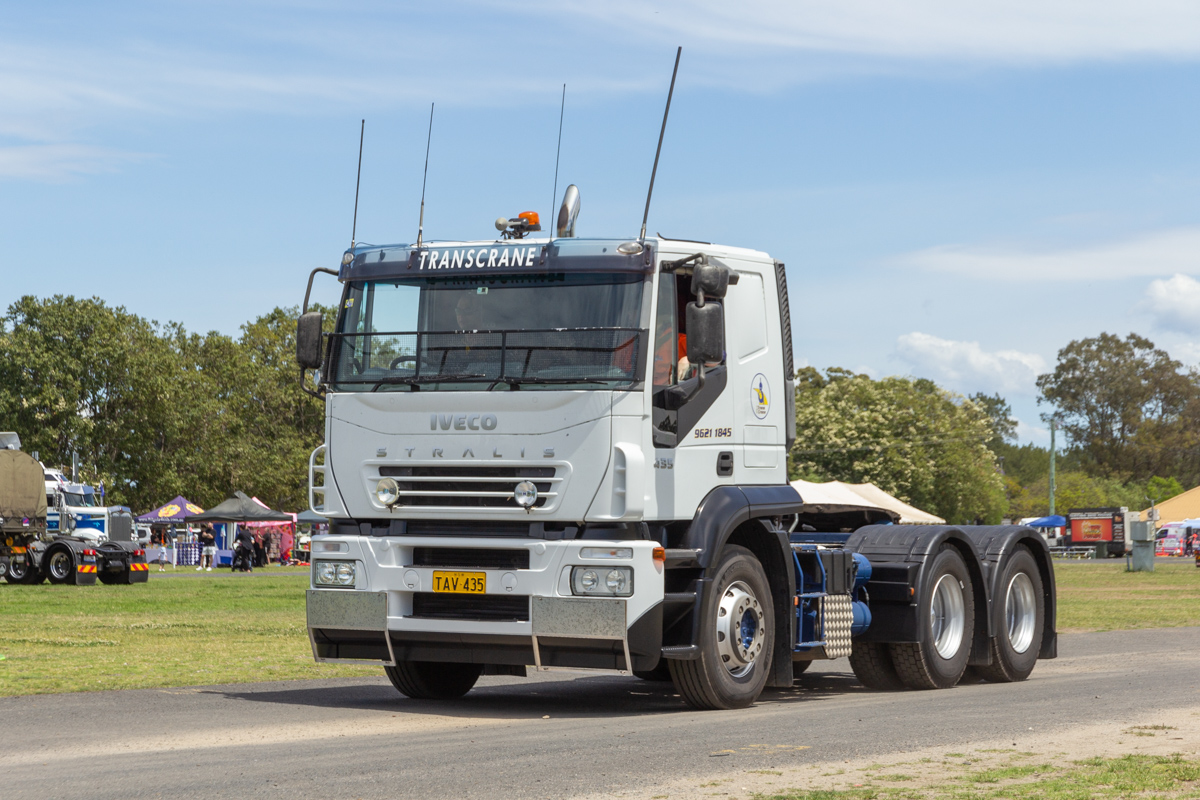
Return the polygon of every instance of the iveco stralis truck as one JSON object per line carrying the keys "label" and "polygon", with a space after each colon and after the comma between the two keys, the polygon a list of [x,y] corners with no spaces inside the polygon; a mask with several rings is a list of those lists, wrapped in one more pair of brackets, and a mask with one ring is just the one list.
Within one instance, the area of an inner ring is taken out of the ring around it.
{"label": "iveco stralis truck", "polygon": [[1045,543],[1030,527],[895,526],[885,513],[809,507],[787,480],[786,459],[795,435],[791,319],[783,264],[756,250],[664,238],[575,239],[578,191],[570,187],[553,237],[530,238],[539,228],[534,214],[499,221],[501,240],[351,247],[334,273],[343,284],[335,333],[321,334],[321,314],[305,310],[297,326],[301,382],[326,400],[325,443],[313,453],[309,469],[311,507],[330,520],[330,535],[314,537],[306,620],[315,659],[380,663],[399,692],[414,698],[458,698],[484,674],[525,675],[528,667],[627,670],[646,679],[670,679],[687,702],[698,708],[747,707],[767,687],[787,687],[814,660],[847,656],[859,680],[874,688],[950,688],[963,679],[1023,680],[1039,659],[1056,655],[1054,575]]}

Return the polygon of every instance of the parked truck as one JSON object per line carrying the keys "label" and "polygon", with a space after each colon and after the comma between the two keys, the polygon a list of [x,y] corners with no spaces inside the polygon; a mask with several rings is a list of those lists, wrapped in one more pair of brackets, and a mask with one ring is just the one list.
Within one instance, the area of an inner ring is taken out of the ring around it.
{"label": "parked truck", "polygon": [[351,247],[331,272],[342,284],[335,332],[322,334],[322,315],[305,307],[297,327],[297,357],[305,390],[325,397],[325,443],[314,451],[309,464],[310,506],[330,520],[330,534],[314,537],[306,625],[316,661],[379,662],[398,691],[413,698],[453,698],[468,692],[481,674],[525,675],[528,667],[625,670],[647,679],[670,679],[686,702],[698,708],[747,707],[767,687],[788,687],[814,660],[847,657],[860,681],[876,689],[953,687],[967,674],[993,681],[1024,680],[1038,659],[1056,657],[1054,573],[1045,540],[1030,527],[901,526],[881,514],[853,519],[813,509],[787,481],[786,458],[796,436],[791,317],[784,264],[756,250],[658,237],[575,239],[579,194],[572,185],[558,215],[556,237],[529,238],[539,227],[535,213],[497,222],[502,239]]}
{"label": "parked truck", "polygon": [[[132,538],[132,526],[120,523],[130,515],[119,513],[120,507],[100,509],[104,517],[95,513],[98,509],[83,506],[83,491],[79,492],[80,506],[71,506],[71,485],[59,481],[30,455],[21,451],[19,436],[14,433],[0,433],[0,572],[10,584],[36,584],[47,581],[58,584],[90,585],[97,582],[123,584],[146,582],[149,574],[144,551]],[[102,531],[95,526],[101,520],[112,525]],[[109,536],[121,537],[123,530],[126,538],[115,540]],[[51,529],[49,522],[52,517],[57,524]]]}

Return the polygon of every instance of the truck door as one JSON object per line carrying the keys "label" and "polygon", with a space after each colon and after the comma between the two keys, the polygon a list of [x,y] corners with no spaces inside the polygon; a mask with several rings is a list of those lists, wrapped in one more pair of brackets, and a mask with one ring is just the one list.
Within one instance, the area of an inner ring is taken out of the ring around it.
{"label": "truck door", "polygon": [[693,300],[690,275],[662,273],[659,281],[652,358],[652,432],[654,448],[653,463],[659,517],[664,518],[691,518],[703,497],[716,485],[734,482],[732,402],[728,390],[728,370],[725,361],[707,365],[704,384],[699,388],[696,367],[687,357],[686,303]]}

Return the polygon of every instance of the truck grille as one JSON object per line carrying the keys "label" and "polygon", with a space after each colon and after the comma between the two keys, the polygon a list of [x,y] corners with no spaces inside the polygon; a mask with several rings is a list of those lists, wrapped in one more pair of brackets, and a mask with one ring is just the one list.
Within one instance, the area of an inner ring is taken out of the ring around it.
{"label": "truck grille", "polygon": [[528,596],[493,595],[488,594],[478,595],[418,592],[413,595],[413,617],[436,619],[492,621],[528,621],[530,617]]}
{"label": "truck grille", "polygon": [[530,565],[529,551],[524,549],[443,548],[429,547],[415,547],[412,566],[459,568],[473,567],[478,568],[515,570],[520,569],[528,569]]}
{"label": "truck grille", "polygon": [[538,497],[534,504],[534,508],[541,508],[557,495],[556,487],[562,481],[554,467],[412,466],[380,466],[379,477],[392,477],[398,481],[400,498],[395,506],[402,507],[504,508],[523,511],[513,498],[513,490],[516,484],[524,480],[532,481],[538,489]]}

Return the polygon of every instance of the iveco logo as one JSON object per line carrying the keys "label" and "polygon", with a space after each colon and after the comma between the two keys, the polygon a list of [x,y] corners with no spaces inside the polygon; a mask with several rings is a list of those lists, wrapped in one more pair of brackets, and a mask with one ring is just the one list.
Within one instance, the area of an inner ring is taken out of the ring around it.
{"label": "iveco logo", "polygon": [[493,414],[430,414],[431,430],[480,430],[491,431],[497,427],[497,417]]}

